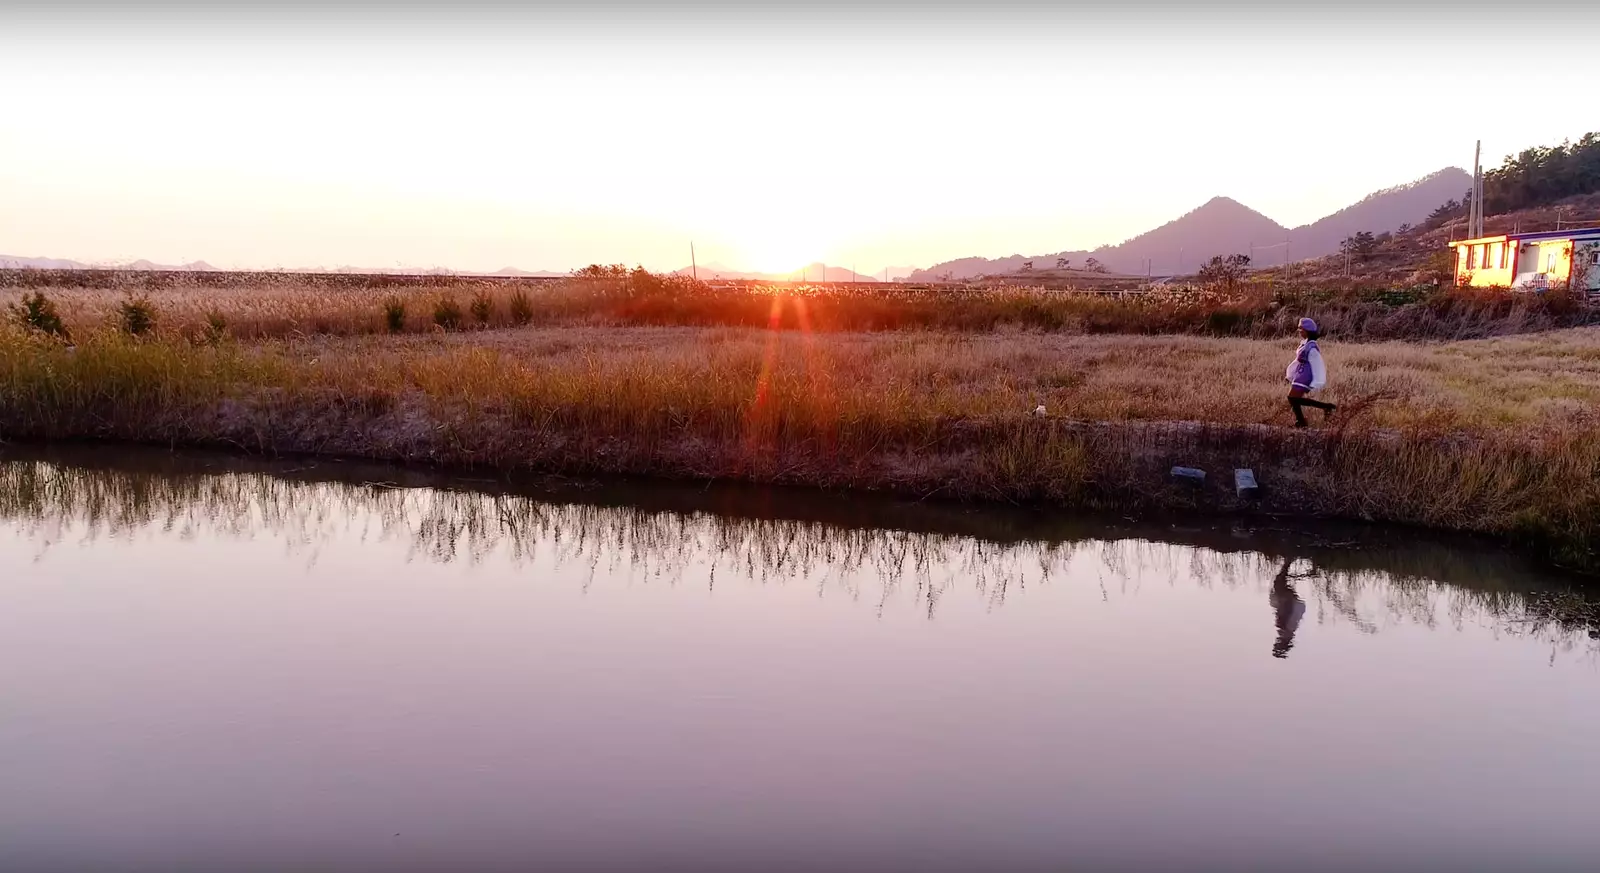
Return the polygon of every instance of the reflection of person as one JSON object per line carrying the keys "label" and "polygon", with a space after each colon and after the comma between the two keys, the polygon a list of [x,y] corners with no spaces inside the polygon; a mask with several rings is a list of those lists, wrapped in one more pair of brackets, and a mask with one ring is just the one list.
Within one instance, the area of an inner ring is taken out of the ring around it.
{"label": "reflection of person", "polygon": [[1312,399],[1308,395],[1313,391],[1323,388],[1326,382],[1326,372],[1317,343],[1319,332],[1315,321],[1309,318],[1302,318],[1299,322],[1299,335],[1303,338],[1295,356],[1286,369],[1285,378],[1290,384],[1288,402],[1295,418],[1295,427],[1304,428],[1308,426],[1302,407],[1309,406],[1323,410],[1325,419],[1330,416],[1336,408],[1334,404]]}
{"label": "reflection of person", "polygon": [[1272,649],[1273,657],[1286,659],[1288,651],[1292,648],[1294,635],[1305,610],[1305,603],[1297,594],[1289,581],[1289,570],[1293,563],[1293,558],[1288,558],[1273,582],[1268,600],[1274,609],[1277,637]]}

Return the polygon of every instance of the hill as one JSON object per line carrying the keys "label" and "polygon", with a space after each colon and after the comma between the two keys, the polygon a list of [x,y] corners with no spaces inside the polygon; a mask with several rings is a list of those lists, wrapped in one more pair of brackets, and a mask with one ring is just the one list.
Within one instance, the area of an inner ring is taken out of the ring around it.
{"label": "hill", "polygon": [[[1253,245],[1258,251],[1256,263],[1282,262],[1286,249],[1295,260],[1337,253],[1340,241],[1359,230],[1392,231],[1406,224],[1421,224],[1436,207],[1470,187],[1470,176],[1462,170],[1449,167],[1407,184],[1378,191],[1318,221],[1291,229],[1230,198],[1218,196],[1182,216],[1121,243],[1086,251],[1068,251],[1030,256],[1016,255],[992,259],[972,257],[943,262],[911,275],[911,281],[934,281],[946,277],[957,280],[1019,271],[1028,260],[1038,267],[1053,266],[1059,258],[1079,265],[1091,256],[1116,273],[1165,275],[1192,271],[1211,256],[1250,252]],[[1272,247],[1273,254],[1262,254],[1261,247]]]}
{"label": "hill", "polygon": [[[1256,275],[1265,280],[1279,280],[1287,274],[1294,282],[1318,285],[1368,287],[1398,287],[1451,282],[1454,273],[1448,242],[1467,236],[1465,213],[1448,219],[1408,228],[1405,232],[1383,232],[1376,234],[1376,247],[1365,257],[1347,257],[1338,253],[1261,270]],[[1493,235],[1520,231],[1524,232],[1600,226],[1600,192],[1566,198],[1539,206],[1486,216],[1485,233]]]}
{"label": "hill", "polygon": [[62,270],[89,269],[88,265],[78,262],[69,260],[39,257],[24,257],[4,255],[0,255],[0,269],[39,269]]}
{"label": "hill", "polygon": [[1342,241],[1358,232],[1365,231],[1376,233],[1395,231],[1408,224],[1421,224],[1438,205],[1460,197],[1472,187],[1471,174],[1457,168],[1446,168],[1411,183],[1377,192],[1352,205],[1310,224],[1295,228],[1290,235],[1293,257],[1318,257],[1336,253]]}
{"label": "hill", "polygon": [[677,269],[673,274],[683,276],[697,275],[702,280],[722,279],[727,280],[774,282],[808,281],[847,282],[881,282],[881,273],[877,276],[854,272],[850,268],[831,266],[818,262],[786,273],[765,273],[733,270],[721,264],[713,263]]}

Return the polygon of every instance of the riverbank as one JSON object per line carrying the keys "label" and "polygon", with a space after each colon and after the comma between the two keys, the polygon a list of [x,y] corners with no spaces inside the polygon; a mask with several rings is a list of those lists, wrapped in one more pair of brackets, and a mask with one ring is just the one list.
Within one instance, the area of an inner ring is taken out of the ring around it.
{"label": "riverbank", "polygon": [[[1044,503],[1105,510],[1258,511],[1393,522],[1512,538],[1561,565],[1595,571],[1600,510],[1600,338],[1582,330],[1426,346],[1398,343],[1328,346],[1340,415],[1311,431],[1294,431],[1277,381],[1291,344],[1238,339],[991,334],[811,334],[735,329],[531,329],[394,337],[372,336],[197,345],[178,338],[136,340],[105,332],[82,337],[75,348],[9,327],[0,336],[0,438],[122,440],[569,474],[622,474],[878,490],[923,497]],[[1232,469],[1254,468],[1264,488],[1254,501],[1233,494]],[[1177,463],[1209,472],[1205,485],[1172,482],[1167,472]]]}

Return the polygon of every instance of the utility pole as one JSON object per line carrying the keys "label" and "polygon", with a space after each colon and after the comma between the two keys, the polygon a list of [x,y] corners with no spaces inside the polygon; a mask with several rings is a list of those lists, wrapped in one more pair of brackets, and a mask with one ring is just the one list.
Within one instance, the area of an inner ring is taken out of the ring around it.
{"label": "utility pole", "polygon": [[690,248],[691,246],[691,266],[693,279],[698,282],[697,264],[695,256],[694,244],[691,240]]}
{"label": "utility pole", "polygon": [[1482,182],[1481,163],[1481,140],[1477,140],[1475,146],[1474,169],[1474,176],[1472,194],[1472,207],[1469,213],[1468,237],[1474,239],[1482,237],[1483,227]]}

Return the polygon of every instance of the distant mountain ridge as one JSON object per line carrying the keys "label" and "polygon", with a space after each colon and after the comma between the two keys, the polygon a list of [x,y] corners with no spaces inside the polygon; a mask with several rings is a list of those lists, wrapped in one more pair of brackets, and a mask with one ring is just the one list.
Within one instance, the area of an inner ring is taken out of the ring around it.
{"label": "distant mountain ridge", "polygon": [[[0,269],[79,270],[103,270],[169,272],[229,272],[203,261],[196,261],[181,265],[158,264],[144,259],[119,264],[107,263],[91,264],[65,259],[0,255]],[[445,267],[417,268],[394,267],[386,268],[368,268],[343,265],[336,267],[296,267],[240,271],[242,272],[321,273],[368,274],[488,276],[535,278],[556,278],[571,275],[567,272],[527,271],[508,266],[492,272],[457,270]]]}
{"label": "distant mountain ridge", "polygon": [[1337,252],[1342,240],[1360,231],[1393,231],[1406,224],[1419,224],[1439,205],[1460,196],[1471,185],[1471,175],[1458,168],[1446,168],[1414,181],[1372,193],[1356,203],[1309,224],[1291,229],[1230,198],[1218,196],[1176,219],[1123,242],[1094,249],[996,258],[969,257],[943,262],[910,275],[911,281],[935,281],[941,278],[967,279],[982,275],[1016,272],[1031,260],[1037,270],[1053,267],[1058,259],[1066,259],[1072,267],[1081,265],[1091,256],[1112,271],[1129,274],[1171,275],[1192,272],[1213,256],[1255,251],[1254,264],[1266,266],[1325,256]]}
{"label": "distant mountain ridge", "polygon": [[[795,270],[782,273],[767,273],[734,270],[715,263],[681,268],[673,272],[677,275],[686,276],[696,275],[702,280],[721,279],[753,281],[789,282],[793,281],[862,282],[881,282],[882,273],[875,275],[856,272],[850,268],[831,266],[818,261]],[[901,275],[906,275],[915,268],[902,268]],[[895,278],[895,270],[891,269],[891,278]]]}
{"label": "distant mountain ridge", "polygon": [[[1447,168],[1403,185],[1381,190],[1314,222],[1291,229],[1231,198],[1218,196],[1170,222],[1119,243],[1094,249],[994,258],[972,257],[954,259],[920,270],[908,267],[888,268],[889,280],[934,281],[947,276],[955,280],[1015,272],[1030,260],[1038,270],[1055,268],[1057,260],[1067,260],[1069,269],[1082,268],[1091,256],[1112,273],[1163,276],[1193,272],[1212,256],[1254,252],[1253,265],[1266,267],[1335,254],[1344,239],[1360,231],[1394,231],[1406,224],[1421,224],[1437,206],[1462,196],[1471,183],[1469,174],[1458,168]],[[740,272],[715,263],[674,271],[685,276],[697,271],[700,277],[776,281],[881,281],[885,272],[857,273],[843,267],[816,263],[785,273]],[[219,269],[201,260],[177,267],[140,260],[127,264],[90,264],[62,259],[0,255],[0,269],[101,269],[205,272]],[[278,268],[264,272],[400,274],[551,278],[569,275],[566,271],[525,271],[510,265],[493,272],[432,268],[366,268],[344,267]]]}

